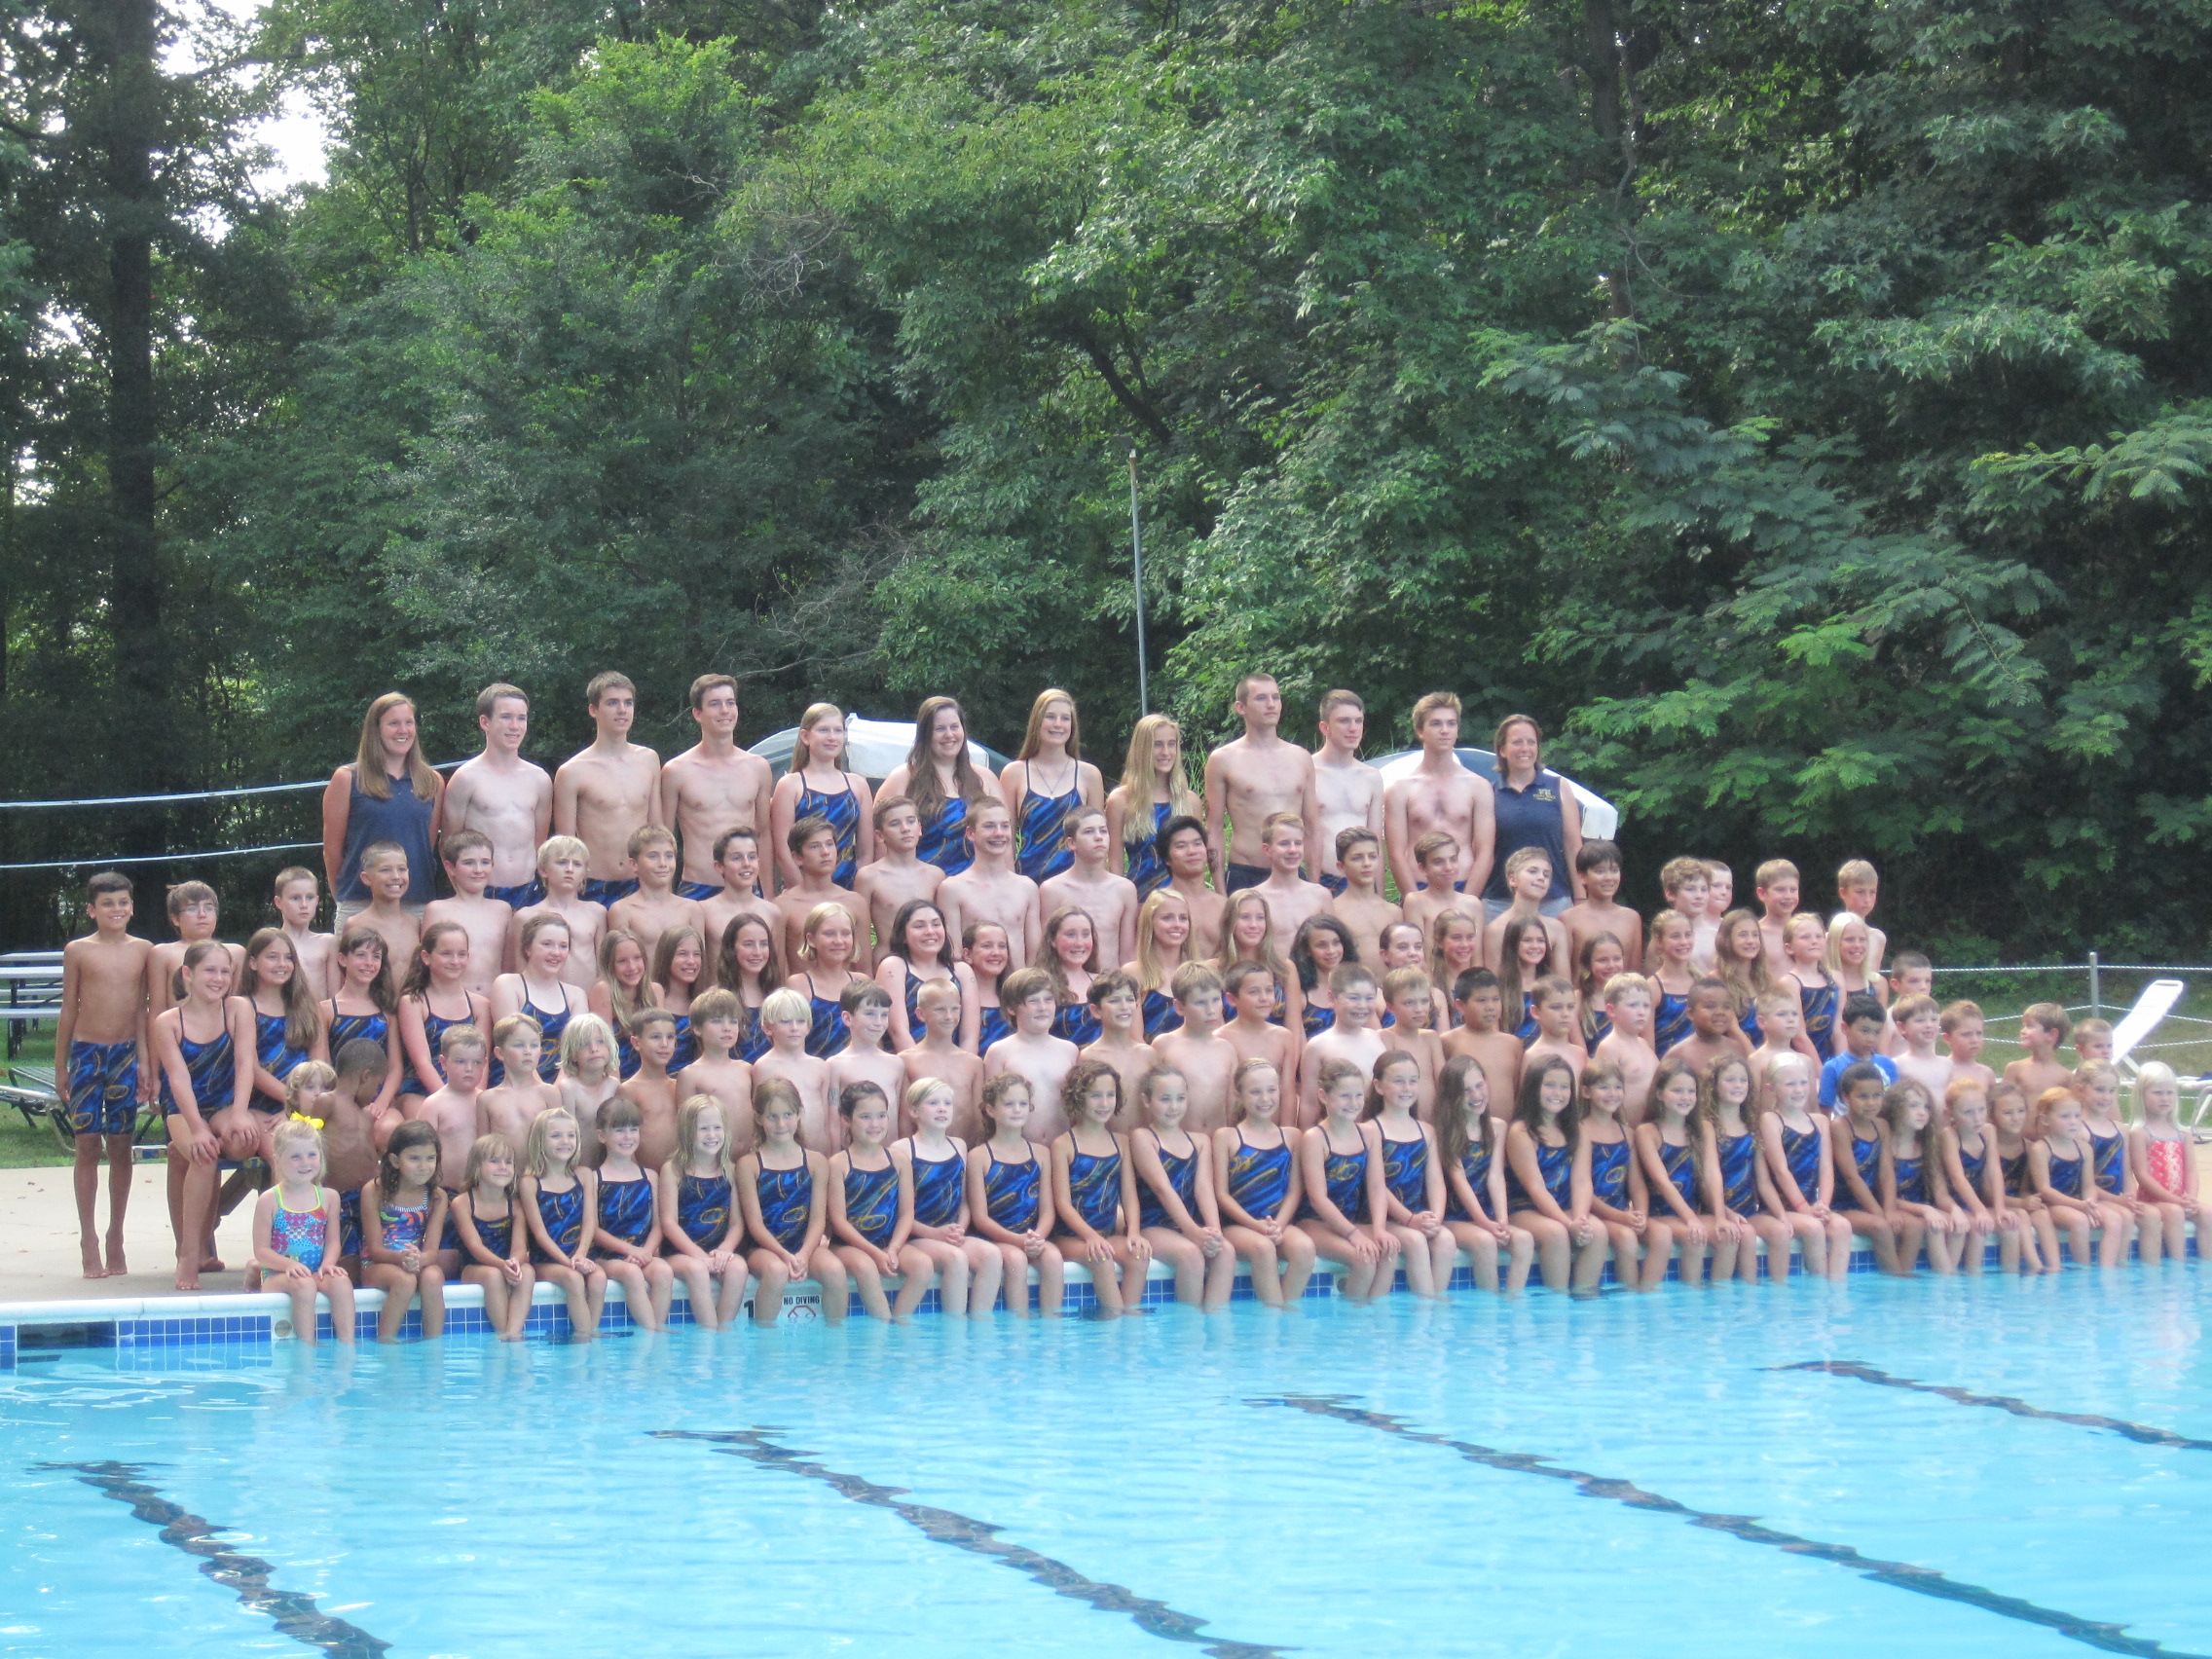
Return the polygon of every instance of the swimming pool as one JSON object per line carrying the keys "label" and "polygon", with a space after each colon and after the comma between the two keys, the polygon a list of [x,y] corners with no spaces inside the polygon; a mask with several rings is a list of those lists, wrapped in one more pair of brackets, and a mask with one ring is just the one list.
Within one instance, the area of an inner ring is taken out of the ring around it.
{"label": "swimming pool", "polygon": [[10,1538],[0,1585],[0,1653],[46,1656],[282,1653],[731,1655],[1753,1655],[2212,1653],[2212,1597],[2199,1565],[2212,1533],[2212,1388],[2198,1360],[2200,1271],[2194,1264],[2044,1281],[1877,1280],[1566,1299],[1315,1302],[1285,1317],[1247,1304],[1210,1319],[1177,1308],[1119,1324],[927,1321],[512,1346],[472,1340],[350,1353],[298,1346],[70,1351],[0,1380],[0,1449]]}

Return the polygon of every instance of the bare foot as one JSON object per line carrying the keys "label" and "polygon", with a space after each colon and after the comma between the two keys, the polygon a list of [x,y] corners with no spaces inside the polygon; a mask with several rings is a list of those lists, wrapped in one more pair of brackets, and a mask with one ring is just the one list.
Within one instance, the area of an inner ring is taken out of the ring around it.
{"label": "bare foot", "polygon": [[181,1292],[198,1292],[201,1288],[199,1271],[187,1264],[180,1261],[175,1273],[174,1288]]}
{"label": "bare foot", "polygon": [[263,1288],[261,1269],[257,1266],[249,1266],[245,1271],[242,1287],[244,1291],[250,1293],[259,1291]]}
{"label": "bare foot", "polygon": [[83,1276],[88,1279],[99,1279],[106,1276],[106,1271],[103,1267],[98,1249],[95,1245],[87,1242],[83,1245],[81,1253]]}
{"label": "bare foot", "polygon": [[105,1245],[106,1276],[125,1276],[128,1271],[124,1241],[120,1234],[108,1236]]}
{"label": "bare foot", "polygon": [[199,1272],[217,1272],[226,1271],[224,1263],[210,1250],[203,1260]]}

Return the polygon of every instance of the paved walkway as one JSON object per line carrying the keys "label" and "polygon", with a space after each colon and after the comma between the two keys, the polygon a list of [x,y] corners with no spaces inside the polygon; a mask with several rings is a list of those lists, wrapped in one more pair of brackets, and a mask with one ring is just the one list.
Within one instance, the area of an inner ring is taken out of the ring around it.
{"label": "paved walkway", "polygon": [[[89,1280],[82,1275],[71,1168],[0,1169],[0,1302],[58,1299],[151,1297],[173,1291],[174,1258],[166,1198],[166,1163],[146,1162],[136,1165],[132,1193],[126,1213],[126,1249],[130,1272],[124,1276]],[[249,1260],[250,1202],[242,1202],[217,1229],[218,1251],[230,1271],[202,1273],[202,1293],[242,1290],[242,1268]],[[98,1213],[104,1225],[106,1169]]]}

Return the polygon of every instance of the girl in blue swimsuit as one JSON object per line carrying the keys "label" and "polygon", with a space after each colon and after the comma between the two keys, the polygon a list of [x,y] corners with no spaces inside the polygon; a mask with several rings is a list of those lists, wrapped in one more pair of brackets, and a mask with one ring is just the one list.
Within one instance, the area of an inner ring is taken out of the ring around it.
{"label": "girl in blue swimsuit", "polygon": [[1088,914],[1078,907],[1064,906],[1054,911],[1045,923],[1037,961],[1052,980],[1056,1011],[1051,1033],[1074,1044],[1080,1050],[1099,1040],[1101,1023],[1088,997],[1092,975],[1100,970],[1095,930]]}
{"label": "girl in blue swimsuit", "polygon": [[924,700],[917,711],[914,744],[907,758],[884,782],[885,794],[903,793],[912,800],[923,825],[916,855],[953,875],[967,868],[974,860],[966,831],[968,813],[978,800],[999,798],[997,782],[975,767],[960,705],[951,697],[934,696]]}
{"label": "girl in blue swimsuit", "polygon": [[1240,1062],[1234,1079],[1235,1122],[1214,1133],[1216,1196],[1224,1235],[1235,1254],[1249,1263],[1254,1297],[1278,1309],[1304,1296],[1312,1273],[1315,1256],[1311,1238],[1293,1224],[1302,1204],[1294,1135],[1277,1121],[1282,1099],[1282,1078],[1272,1061],[1255,1058]]}
{"label": "girl in blue swimsuit", "polygon": [[1146,900],[1168,881],[1169,872],[1157,839],[1172,816],[1203,819],[1203,803],[1184,774],[1182,733],[1175,721],[1163,715],[1148,715],[1134,723],[1121,782],[1105,800],[1110,826],[1124,851],[1124,872]]}
{"label": "girl in blue swimsuit", "polygon": [[1072,1126],[1052,1141],[1053,1214],[1059,1231],[1053,1241],[1065,1260],[1080,1260],[1088,1267],[1101,1317],[1114,1318],[1133,1309],[1142,1294],[1153,1248],[1141,1231],[1136,1179],[1125,1137],[1111,1128],[1123,1105],[1120,1079],[1111,1066],[1099,1061],[1079,1061],[1061,1085]]}
{"label": "girl in blue swimsuit", "polygon": [[1665,1253],[1654,1251],[1646,1261],[1639,1255],[1645,1234],[1648,1198],[1629,1129],[1620,1117],[1627,1093],[1624,1075],[1612,1061],[1590,1061],[1579,1083],[1579,1109],[1574,1198],[1578,1211],[1594,1216],[1604,1227],[1612,1247],[1616,1284],[1641,1291],[1655,1288],[1668,1267]]}
{"label": "girl in blue swimsuit", "polygon": [[1019,754],[999,777],[1003,797],[1014,804],[1016,833],[1015,860],[1019,872],[1040,883],[1072,867],[1073,854],[1062,837],[1067,815],[1086,802],[1101,804],[1104,785],[1097,767],[1081,760],[1079,720],[1073,697],[1066,691],[1049,687],[1035,698]]}
{"label": "girl in blue swimsuit", "polygon": [[416,958],[402,986],[396,1017],[404,1072],[398,1095],[403,1115],[414,1112],[415,1104],[443,1088],[446,1082],[441,1043],[446,1031],[466,1023],[488,1033],[491,1027],[488,998],[466,989],[463,980],[471,958],[468,932],[458,922],[442,921],[425,928]]}
{"label": "girl in blue swimsuit", "polygon": [[639,1165],[636,1156],[642,1136],[643,1114],[636,1102],[619,1095],[603,1107],[598,1124],[601,1140],[593,1249],[605,1264],[608,1280],[622,1285],[632,1324],[652,1332],[664,1329],[673,1298],[674,1271],[660,1251],[658,1171]]}
{"label": "girl in blue swimsuit", "polygon": [[1437,1133],[1437,1157],[1447,1181],[1446,1225],[1470,1259],[1470,1271],[1477,1288],[1493,1293],[1500,1290],[1499,1249],[1508,1252],[1504,1292],[1517,1295],[1525,1288],[1533,1258],[1533,1235],[1506,1222],[1503,1147],[1507,1126],[1492,1113],[1487,1076],[1476,1058],[1467,1054],[1448,1061],[1439,1073],[1434,1117]]}
{"label": "girl in blue swimsuit", "polygon": [[[829,1236],[832,1247],[846,1267],[865,1309],[876,1319],[907,1323],[931,1282],[933,1267],[929,1255],[909,1240],[913,1218],[913,1192],[905,1170],[887,1145],[894,1124],[890,1100],[880,1086],[864,1080],[847,1086],[838,1093],[838,1113],[845,1125],[846,1148],[830,1159],[829,1166]],[[902,1277],[896,1304],[886,1298],[882,1280],[887,1273]]]}
{"label": "girl in blue swimsuit", "polygon": [[1689,963],[1695,947],[1695,929],[1690,919],[1673,910],[1663,910],[1653,918],[1646,949],[1646,974],[1653,981],[1655,989],[1652,1042],[1655,1053],[1663,1058],[1674,1047],[1690,1036],[1692,1029],[1689,1014],[1690,992],[1697,977]]}
{"label": "girl in blue swimsuit", "polygon": [[1433,1128],[1417,1118],[1422,1081],[1420,1065],[1412,1054],[1395,1049],[1381,1055],[1373,1068],[1362,1120],[1376,1128],[1378,1149],[1382,1161],[1384,1197],[1389,1228],[1396,1239],[1409,1289],[1418,1296],[1436,1300],[1448,1293],[1458,1243],[1445,1222],[1446,1182]]}
{"label": "girl in blue swimsuit", "polygon": [[378,1342],[395,1343],[409,1308],[419,1294],[422,1302],[421,1329],[424,1341],[443,1337],[445,1274],[435,1261],[435,1241],[442,1236],[447,1198],[437,1183],[440,1142],[432,1124],[418,1120],[398,1124],[379,1161],[378,1174],[363,1188],[361,1199],[362,1270],[365,1286],[385,1291],[386,1301],[378,1318]]}
{"label": "girl in blue swimsuit", "polygon": [[520,1223],[517,1152],[503,1134],[484,1134],[472,1143],[460,1190],[451,1201],[453,1229],[461,1244],[462,1281],[482,1287],[486,1321],[500,1341],[520,1341],[531,1304],[535,1279],[531,1265],[527,1228]]}
{"label": "girl in blue swimsuit", "polygon": [[1189,947],[1193,927],[1188,902],[1180,893],[1164,888],[1154,893],[1140,908],[1137,927],[1137,956],[1132,972],[1142,995],[1143,1040],[1148,1043],[1183,1025],[1182,1015],[1175,1010],[1170,990],[1173,977],[1192,957]]}
{"label": "girl in blue swimsuit", "polygon": [[784,1293],[788,1285],[812,1277],[821,1287],[821,1314],[826,1323],[840,1323],[849,1309],[850,1288],[845,1265],[826,1242],[828,1160],[798,1143],[802,1105],[798,1090],[784,1078],[769,1078],[756,1085],[754,1102],[759,1141],[756,1150],[739,1161],[735,1182],[752,1246],[749,1259],[756,1283],[754,1298],[755,1324],[769,1328],[782,1318]]}
{"label": "girl in blue swimsuit", "polygon": [[1316,1079],[1324,1115],[1321,1124],[1301,1134],[1298,1151],[1306,1212],[1297,1224],[1309,1237],[1317,1255],[1346,1269],[1337,1281],[1339,1292],[1353,1302],[1366,1302],[1392,1287],[1400,1242],[1388,1227],[1382,1153],[1376,1125],[1361,1121],[1369,1082],[1361,1067],[1348,1060],[1335,1058],[1320,1065]]}
{"label": "girl in blue swimsuit", "polygon": [[868,784],[842,764],[846,744],[845,717],[835,705],[817,702],[802,712],[787,774],[776,781],[771,798],[769,831],[785,887],[797,885],[801,875],[788,840],[794,825],[813,816],[829,823],[836,841],[837,857],[830,878],[837,886],[852,889],[859,869],[874,860],[873,806]]}
{"label": "girl in blue swimsuit", "polygon": [[1703,1276],[1709,1248],[1713,1251],[1714,1278],[1725,1278],[1734,1272],[1733,1244],[1716,1244],[1717,1225],[1698,1210],[1705,1139],[1698,1112],[1700,1087],[1693,1065],[1684,1057],[1673,1056],[1659,1062],[1651,1083],[1649,1116],[1634,1132],[1649,1197],[1646,1248],[1660,1260],[1660,1277],[1671,1253],[1679,1245],[1677,1275],[1684,1284],[1698,1284]]}
{"label": "girl in blue swimsuit", "polygon": [[1147,1073],[1138,1086],[1143,1124],[1129,1135],[1130,1154],[1138,1174],[1140,1225],[1156,1258],[1174,1269],[1176,1301],[1211,1310],[1226,1309],[1234,1283],[1236,1254],[1223,1235],[1211,1167],[1210,1147],[1184,1126],[1189,1107],[1187,1081],[1181,1072],[1161,1066]]}
{"label": "girl in blue swimsuit", "polygon": [[1746,1283],[1757,1281],[1759,1260],[1753,1239],[1765,1242],[1769,1278],[1782,1281],[1789,1275],[1791,1227],[1779,1213],[1761,1165],[1751,1105],[1752,1076],[1748,1060],[1736,1053],[1713,1060],[1701,1080],[1701,1115],[1714,1149],[1706,1167],[1718,1188],[1706,1196],[1707,1208],[1718,1216],[1722,1230],[1736,1234],[1736,1275]]}
{"label": "girl in blue swimsuit", "polygon": [[987,1317],[995,1307],[1005,1263],[995,1244],[970,1232],[965,1144],[949,1133],[958,1110],[957,1092],[951,1084],[940,1078],[923,1078],[908,1087],[904,1102],[916,1131],[891,1148],[912,1189],[912,1242],[938,1270],[941,1311],[952,1316]]}
{"label": "girl in blue swimsuit", "polygon": [[1334,1027],[1336,1015],[1334,997],[1327,981],[1341,964],[1358,961],[1356,945],[1348,928],[1335,916],[1317,915],[1301,924],[1293,941],[1289,958],[1302,990],[1302,1029],[1307,1040]]}
{"label": "girl in blue swimsuit", "polygon": [[1767,1109],[1758,1118],[1758,1132],[1769,1184],[1797,1240],[1807,1273],[1840,1279],[1848,1270],[1851,1224],[1831,1209],[1834,1175],[1827,1143],[1831,1125],[1814,1110],[1815,1087],[1811,1063],[1799,1054],[1783,1054],[1770,1062],[1766,1076]]}
{"label": "girl in blue swimsuit", "polygon": [[1014,1033],[1014,1021],[1001,1004],[999,982],[1011,965],[1012,953],[1007,932],[999,923],[973,923],[964,931],[963,951],[975,977],[977,1005],[976,1053],[986,1054],[995,1043]]}
{"label": "girl in blue swimsuit", "polygon": [[254,1063],[255,1090],[248,1104],[258,1113],[276,1116],[284,1110],[285,1083],[296,1066],[311,1058],[329,1060],[319,1010],[307,984],[290,939],[277,927],[257,930],[246,946],[246,996],[253,1006],[256,1040]]}
{"label": "girl in blue swimsuit", "polygon": [[1037,1273],[1037,1310],[1046,1318],[1059,1317],[1064,1300],[1064,1262],[1052,1239],[1054,1216],[1051,1186],[1043,1155],[1023,1132],[1033,1114],[1033,1096],[1027,1079],[1006,1072],[984,1085],[979,1108],[986,1138],[969,1152],[967,1175],[971,1220],[978,1235],[998,1247],[1004,1263],[1003,1277],[1009,1309],[1016,1317],[1029,1317],[1028,1273],[1033,1267]]}
{"label": "girl in blue swimsuit", "polygon": [[334,1060],[349,1041],[367,1040],[386,1048],[387,1059],[385,1083],[368,1109],[374,1119],[388,1113],[398,1094],[405,1071],[396,1030],[396,1000],[388,968],[387,941],[375,930],[356,923],[341,934],[335,958],[338,980],[334,995],[321,1004],[322,1023],[328,1034],[328,1051]]}
{"label": "girl in blue swimsuit", "polygon": [[530,1235],[532,1260],[538,1279],[558,1285],[565,1297],[572,1341],[591,1341],[597,1335],[607,1285],[606,1272],[589,1251],[591,1226],[596,1207],[596,1174],[576,1166],[582,1137],[574,1115],[558,1106],[539,1113],[532,1122],[526,1140],[521,1197],[523,1219]]}
{"label": "girl in blue swimsuit", "polygon": [[1567,1061],[1556,1056],[1540,1056],[1526,1069],[1515,1115],[1505,1137],[1508,1220],[1532,1235],[1540,1272],[1548,1289],[1594,1294],[1604,1263],[1608,1235],[1592,1216],[1571,1214],[1578,1131],[1575,1076]]}
{"label": "girl in blue swimsuit", "polygon": [[692,1094],[678,1110],[675,1153],[663,1168],[659,1185],[663,1246],[675,1274],[685,1281],[693,1322],[712,1331],[726,1328],[736,1319],[748,1276],[742,1244],[743,1223],[734,1189],[734,1172],[725,1108],[710,1094]]}

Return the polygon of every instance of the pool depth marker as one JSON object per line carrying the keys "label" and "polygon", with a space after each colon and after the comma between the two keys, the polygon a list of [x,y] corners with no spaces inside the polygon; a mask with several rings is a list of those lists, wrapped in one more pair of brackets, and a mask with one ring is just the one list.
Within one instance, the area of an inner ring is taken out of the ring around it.
{"label": "pool depth marker", "polygon": [[2100,1415],[2045,1410],[2012,1396],[1982,1394],[1960,1387],[1931,1383],[1899,1377],[1856,1361],[1823,1360],[1768,1368],[1777,1372],[1805,1371],[1838,1376],[1885,1386],[1936,1395],[1962,1405],[1995,1409],[2023,1418],[2050,1420],[2114,1433],[2145,1445],[2212,1452],[2212,1440],[2193,1438],[2153,1426]]}
{"label": "pool depth marker", "polygon": [[946,1509],[901,1501],[907,1490],[877,1485],[860,1476],[835,1470],[768,1439],[772,1426],[733,1431],[647,1431],[655,1438],[710,1442],[719,1453],[743,1457],[769,1468],[823,1482],[850,1500],[891,1511],[932,1540],[993,1560],[1062,1595],[1086,1602],[1102,1611],[1125,1613],[1145,1632],[1168,1641],[1198,1645],[1214,1659],[1276,1659],[1293,1648],[1207,1638],[1199,1634],[1206,1621],[1114,1584],[1093,1580],[1065,1563],[998,1537],[997,1526]]}
{"label": "pool depth marker", "polygon": [[1258,1407],[1283,1407],[1374,1429],[1420,1444],[1447,1449],[1471,1461],[1500,1470],[1542,1476],[1574,1484],[1583,1495],[1612,1499],[1629,1507],[1680,1517],[1693,1526],[1718,1530],[1740,1539],[1849,1567],[1877,1582],[1936,1599],[1958,1603],[2046,1629],[2100,1650],[2156,1659],[2207,1659],[2147,1639],[2127,1636],[2124,1626],[2086,1619],[1951,1578],[1935,1568],[1864,1556],[1850,1546],[1810,1539],[1762,1525],[1752,1518],[1702,1511],[1626,1481],[1566,1467],[1541,1455],[1502,1451],[1415,1428],[1398,1417],[1361,1408],[1345,1395],[1253,1397],[1245,1403]]}
{"label": "pool depth marker", "polygon": [[270,1617],[282,1635],[340,1659],[376,1659],[391,1646],[349,1622],[318,1611],[313,1595],[273,1589],[268,1581],[276,1569],[270,1563],[229,1549],[215,1534],[234,1530],[194,1515],[138,1479],[149,1465],[112,1461],[44,1462],[29,1465],[33,1471],[67,1471],[107,1497],[129,1505],[134,1518],[159,1528],[161,1540],[200,1559],[200,1571],[235,1593],[241,1605]]}

